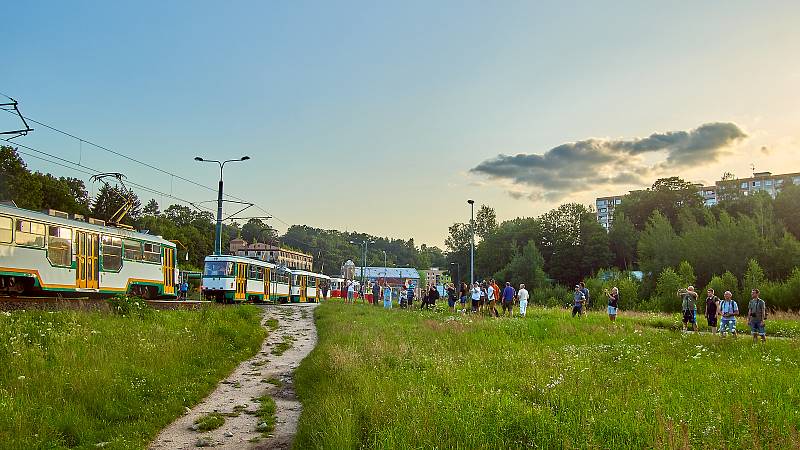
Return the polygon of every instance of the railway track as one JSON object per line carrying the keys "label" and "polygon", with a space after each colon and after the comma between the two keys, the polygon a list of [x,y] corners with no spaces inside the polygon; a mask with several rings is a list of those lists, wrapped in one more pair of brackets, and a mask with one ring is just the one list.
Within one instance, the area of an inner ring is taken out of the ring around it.
{"label": "railway track", "polygon": [[[110,303],[105,299],[85,297],[72,297],[18,296],[0,295],[0,310],[7,311],[13,310],[32,309],[59,310],[65,309],[70,310],[110,310]],[[150,306],[156,309],[163,310],[186,309],[196,309],[209,304],[210,302],[191,300],[182,301],[174,300],[143,300]]]}

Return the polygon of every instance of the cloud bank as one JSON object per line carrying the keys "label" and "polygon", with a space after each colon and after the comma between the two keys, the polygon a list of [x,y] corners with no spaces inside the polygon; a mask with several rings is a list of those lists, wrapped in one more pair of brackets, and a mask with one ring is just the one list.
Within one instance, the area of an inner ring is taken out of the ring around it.
{"label": "cloud bank", "polygon": [[470,172],[487,176],[491,179],[510,185],[509,193],[513,198],[522,199],[557,201],[573,193],[597,189],[601,187],[629,185],[650,185],[658,175],[675,175],[678,170],[696,165],[714,162],[727,153],[727,149],[736,142],[747,137],[746,133],[733,123],[708,123],[688,131],[673,131],[652,134],[648,137],[625,140],[591,139],[559,145],[540,154],[499,155],[475,166]]}

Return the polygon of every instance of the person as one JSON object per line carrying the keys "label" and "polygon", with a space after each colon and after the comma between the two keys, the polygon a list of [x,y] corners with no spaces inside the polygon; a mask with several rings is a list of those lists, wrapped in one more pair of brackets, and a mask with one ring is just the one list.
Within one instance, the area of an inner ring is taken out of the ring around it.
{"label": "person", "polygon": [[451,312],[455,313],[455,308],[457,297],[455,286],[450,282],[447,286],[448,307],[449,307]]}
{"label": "person", "polygon": [[726,332],[730,332],[733,337],[736,337],[736,318],[739,314],[738,304],[732,298],[732,294],[729,290],[724,293],[724,300],[718,303],[718,314],[722,316],[719,330],[722,337],[726,336]]}
{"label": "person", "polygon": [[584,314],[588,312],[592,307],[593,309],[593,302],[589,292],[588,288],[586,288],[584,280],[579,283],[582,289],[580,289],[584,296],[585,300],[585,307],[583,312]]}
{"label": "person", "polygon": [[435,304],[436,300],[440,298],[440,294],[439,294],[438,290],[434,284],[430,284],[428,289],[427,294],[423,302],[421,307],[426,309],[431,308],[431,309],[435,308]]}
{"label": "person", "polygon": [[481,288],[480,310],[487,313],[489,306],[489,289],[490,287],[486,281],[482,281]]}
{"label": "person", "polygon": [[494,294],[494,299],[491,303],[491,312],[495,317],[499,317],[499,313],[497,311],[496,306],[497,302],[501,300],[501,290],[497,284],[495,279],[491,279],[490,284],[493,290]]}
{"label": "person", "polygon": [[322,282],[321,286],[322,292],[322,296],[324,300],[328,300],[329,288],[328,282],[324,281],[326,282]]}
{"label": "person", "polygon": [[696,319],[696,305],[698,296],[693,286],[689,286],[685,289],[681,289],[676,293],[682,298],[683,324],[683,331],[687,330],[688,323],[692,323],[692,328],[697,334],[698,330]]}
{"label": "person", "polygon": [[765,323],[767,315],[765,301],[760,298],[760,293],[759,289],[755,288],[751,292],[751,299],[748,308],[748,323],[755,343],[760,335],[762,344],[766,342]]}
{"label": "person", "polygon": [[382,298],[381,293],[381,287],[377,282],[373,283],[372,290],[372,302],[374,306],[378,305],[380,299]]}
{"label": "person", "polygon": [[355,289],[354,282],[350,281],[347,286],[347,302],[345,303],[349,303],[354,304],[355,294]]}
{"label": "person", "polygon": [[585,302],[585,297],[581,290],[580,285],[575,285],[574,290],[573,298],[574,302],[572,312],[572,317],[576,317],[576,313],[580,317],[582,313],[583,306]]}
{"label": "person", "polygon": [[415,297],[415,288],[413,284],[409,284],[407,289],[406,296],[407,304],[409,309],[413,307],[413,301]]}
{"label": "person", "polygon": [[471,305],[473,313],[477,313],[480,307],[480,303],[482,296],[482,291],[478,283],[474,281],[471,293]]}
{"label": "person", "polygon": [[407,306],[407,289],[403,286],[402,286],[398,289],[399,293],[399,304],[400,308],[405,309]]}
{"label": "person", "polygon": [[617,287],[612,287],[610,293],[608,290],[604,291],[608,297],[607,311],[610,321],[615,322],[617,314],[619,302],[619,292]]}
{"label": "person", "polygon": [[465,282],[462,282],[460,286],[460,302],[462,310],[462,312],[466,312],[466,305],[467,299],[469,295],[469,288]]}
{"label": "person", "polygon": [[187,300],[187,298],[189,286],[188,282],[184,280],[180,285],[180,296],[182,300]]}
{"label": "person", "polygon": [[391,287],[387,284],[389,283],[385,283],[382,290],[382,294],[384,307],[386,309],[391,309],[392,307],[392,296]]}
{"label": "person", "polygon": [[[719,314],[720,299],[716,296],[713,288],[709,288],[707,291],[707,298],[705,304],[705,309],[704,313],[707,320],[708,325],[712,332],[712,334],[716,334],[717,330],[717,318]],[[734,331],[735,333],[735,326]]]}
{"label": "person", "polygon": [[520,284],[520,288],[517,293],[517,297],[519,301],[519,308],[520,316],[525,317],[529,298],[529,294],[525,287],[525,284]]}
{"label": "person", "polygon": [[507,281],[502,293],[502,309],[504,317],[508,312],[508,316],[512,318],[513,314],[514,299],[516,296],[516,290],[512,287],[510,282]]}

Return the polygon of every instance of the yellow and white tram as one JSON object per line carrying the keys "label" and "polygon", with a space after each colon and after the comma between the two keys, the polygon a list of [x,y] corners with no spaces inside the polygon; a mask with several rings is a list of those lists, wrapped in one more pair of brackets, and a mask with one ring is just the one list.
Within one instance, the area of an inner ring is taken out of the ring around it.
{"label": "yellow and white tram", "polygon": [[223,302],[246,301],[303,302],[317,302],[321,297],[320,283],[330,279],[326,275],[311,272],[281,268],[274,264],[256,259],[231,255],[211,255],[206,257],[202,283],[202,291],[204,298]]}
{"label": "yellow and white tram", "polygon": [[68,295],[72,294],[93,295],[131,294],[147,298],[176,297],[175,282],[177,276],[175,244],[159,237],[124,229],[86,222],[77,218],[69,219],[64,212],[58,216],[28,210],[0,203],[0,292],[15,294],[51,294]]}

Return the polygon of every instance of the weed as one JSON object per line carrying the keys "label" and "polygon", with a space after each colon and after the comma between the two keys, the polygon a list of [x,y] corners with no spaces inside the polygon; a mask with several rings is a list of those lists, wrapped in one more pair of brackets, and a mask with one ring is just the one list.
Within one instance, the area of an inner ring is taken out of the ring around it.
{"label": "weed", "polygon": [[222,426],[225,422],[225,417],[220,413],[210,413],[195,420],[193,429],[197,430],[202,432],[209,431],[216,429]]}
{"label": "weed", "polygon": [[270,318],[265,321],[265,325],[272,331],[276,330],[279,326],[279,322],[278,320],[274,318]]}
{"label": "weed", "polygon": [[256,415],[260,420],[257,426],[256,431],[263,433],[268,433],[274,430],[276,405],[274,399],[271,397],[266,395],[258,398],[260,405],[256,413]]}

